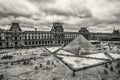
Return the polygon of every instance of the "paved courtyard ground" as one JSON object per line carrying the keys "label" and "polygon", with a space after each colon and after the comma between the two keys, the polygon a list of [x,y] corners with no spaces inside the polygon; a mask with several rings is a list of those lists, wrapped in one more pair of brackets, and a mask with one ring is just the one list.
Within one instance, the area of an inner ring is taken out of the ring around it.
{"label": "paved courtyard ground", "polygon": [[[107,68],[103,65],[88,69],[77,72],[76,71],[76,75],[73,76],[73,74],[71,70],[69,69],[62,63],[57,59],[47,50],[43,47],[37,47],[39,48],[22,49],[5,49],[0,51],[0,74],[3,79],[4,80],[120,80],[120,76],[119,72],[118,72],[120,68],[116,68],[116,62],[108,64]],[[6,56],[12,56],[13,57],[9,59],[8,57],[6,59]],[[51,47],[51,49],[57,49],[61,47],[55,48]],[[111,67],[113,67],[113,70],[111,70]],[[107,73],[104,72],[107,71]],[[4,56],[5,58],[2,57]],[[1,79],[2,80],[2,78]]]}

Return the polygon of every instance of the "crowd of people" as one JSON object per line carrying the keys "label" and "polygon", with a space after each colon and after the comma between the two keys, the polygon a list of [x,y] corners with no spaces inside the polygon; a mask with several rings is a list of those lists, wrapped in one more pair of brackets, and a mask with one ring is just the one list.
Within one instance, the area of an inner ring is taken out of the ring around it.
{"label": "crowd of people", "polygon": [[[13,52],[13,55],[9,54],[6,54],[1,57],[1,59],[5,60],[6,59],[10,60],[11,59],[17,56],[21,56],[30,55],[28,54],[33,55],[37,55],[35,56],[30,56],[29,58],[25,58],[14,61],[13,61],[3,64],[8,66],[11,67],[15,65],[20,65],[18,64],[25,66],[32,66],[34,70],[34,71],[45,70],[49,70],[54,68],[57,67],[58,63],[59,63],[58,60],[54,59],[55,60],[50,60],[48,59],[44,60],[45,57],[50,55],[46,54],[47,52],[48,53],[49,52],[42,51],[42,53],[45,53],[45,54],[42,54],[40,53],[39,55],[39,51],[42,49],[37,50],[39,49],[35,49],[32,51],[26,50],[24,53],[24,50],[20,49],[22,50],[20,50]],[[119,61],[115,61],[104,64],[103,71],[103,75],[104,75],[101,80],[107,80],[107,79],[106,77],[114,73],[114,74],[119,75],[120,75],[120,61],[118,60]],[[119,53],[119,47],[117,47],[113,44],[109,43],[103,43],[99,45],[100,48],[106,50],[117,51],[118,55]],[[4,78],[4,74],[0,74],[0,80],[2,80]],[[36,62],[38,61],[37,65],[36,66],[34,62]],[[75,73],[73,73],[73,76],[75,76]],[[16,56],[12,56],[15,55],[16,55]]]}
{"label": "crowd of people", "polygon": [[[49,55],[50,53],[49,54],[48,52],[44,50],[44,51],[41,52],[43,53],[39,52],[41,49],[40,50],[36,50],[29,52],[31,53],[27,52],[28,50],[25,52],[24,53],[28,54],[26,55],[31,55],[31,54],[36,56],[32,56],[28,58],[25,58],[21,59],[23,58],[13,61],[15,60],[12,61],[8,61],[15,57],[17,56],[21,56],[25,57],[23,55],[25,54],[21,53],[25,50],[21,50],[13,52],[13,54],[8,54],[10,53],[5,54],[1,57],[1,61],[2,59],[5,60],[9,60],[7,61],[9,62],[5,62],[4,65],[4,66],[8,66],[4,68],[10,68],[14,66],[15,65],[20,66],[18,65],[33,67],[33,68],[35,71],[42,70],[47,70],[52,69],[57,66],[58,62],[55,58],[55,60],[52,59],[51,61],[51,59],[43,60],[47,58],[47,55],[49,57],[48,53]],[[2,80],[3,79],[4,80],[4,74],[4,73],[0,75],[0,80]],[[36,53],[38,54],[35,54]]]}
{"label": "crowd of people", "polygon": [[115,53],[119,53],[120,55],[120,47],[119,46],[114,44],[115,43],[107,42],[101,42],[100,44],[96,44],[96,47],[100,49],[98,50],[104,51],[102,50]]}
{"label": "crowd of people", "polygon": [[104,72],[104,78],[101,80],[107,80],[106,77],[107,75],[111,75],[115,74],[116,76],[120,76],[120,61],[119,60],[117,61],[108,63],[107,62],[104,66],[103,74]]}

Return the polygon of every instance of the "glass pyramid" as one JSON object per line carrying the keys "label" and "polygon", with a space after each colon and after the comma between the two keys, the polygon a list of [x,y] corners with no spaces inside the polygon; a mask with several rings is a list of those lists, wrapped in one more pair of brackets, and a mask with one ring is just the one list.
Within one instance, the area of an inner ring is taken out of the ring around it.
{"label": "glass pyramid", "polygon": [[92,53],[96,53],[99,52],[90,42],[81,35],[80,35],[76,38],[66,46],[62,49],[76,55],[84,55]]}

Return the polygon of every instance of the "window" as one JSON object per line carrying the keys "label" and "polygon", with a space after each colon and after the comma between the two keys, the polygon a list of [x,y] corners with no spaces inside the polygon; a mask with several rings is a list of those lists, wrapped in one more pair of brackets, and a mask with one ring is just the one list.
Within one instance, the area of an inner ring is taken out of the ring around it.
{"label": "window", "polygon": [[45,44],[47,44],[47,41],[45,41]]}
{"label": "window", "polygon": [[30,40],[30,35],[29,38]]}
{"label": "window", "polygon": [[25,42],[25,45],[27,45],[27,42]]}
{"label": "window", "polygon": [[9,42],[7,42],[7,48],[9,46]]}
{"label": "window", "polygon": [[17,37],[15,37],[15,40],[17,40]]}
{"label": "window", "polygon": [[34,46],[34,41],[32,43]]}
{"label": "window", "polygon": [[35,39],[37,39],[37,36],[35,36]]}
{"label": "window", "polygon": [[32,36],[32,39],[34,39],[34,36]]}
{"label": "window", "polygon": [[0,42],[0,46],[2,46],[2,42]]}
{"label": "window", "polygon": [[31,42],[29,40],[29,45],[31,45]]}
{"label": "window", "polygon": [[21,36],[20,39],[21,41]]}
{"label": "window", "polygon": [[25,36],[25,39],[27,39],[27,36]]}
{"label": "window", "polygon": [[44,44],[44,41],[42,41],[42,44]]}
{"label": "window", "polygon": [[9,40],[8,36],[7,38],[6,36],[6,40]]}
{"label": "window", "polygon": [[39,41],[39,44],[41,44],[41,41]]}
{"label": "window", "polygon": [[37,44],[38,44],[37,40],[36,43]]}

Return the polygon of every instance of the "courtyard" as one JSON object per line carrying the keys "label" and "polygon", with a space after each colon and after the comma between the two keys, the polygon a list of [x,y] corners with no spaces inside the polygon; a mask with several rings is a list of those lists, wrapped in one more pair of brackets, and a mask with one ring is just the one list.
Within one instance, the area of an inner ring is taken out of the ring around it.
{"label": "courtyard", "polygon": [[[59,57],[60,58],[56,58],[52,53],[53,52],[60,48],[62,46],[57,47],[40,47],[25,49],[4,49],[0,51],[0,71],[1,79],[6,80],[119,80],[120,78],[120,74],[119,70],[120,68],[117,64],[120,62],[118,61],[109,63],[102,65],[97,66],[89,68],[89,69],[82,70],[75,72],[75,75],[73,75],[73,71],[70,69],[64,64],[60,61],[61,58],[65,58],[62,60],[68,63],[72,64],[74,65],[71,65],[73,68],[84,67],[82,66],[87,64],[83,64],[87,62],[88,64],[90,63],[101,62],[99,63],[104,62],[104,60],[100,60],[98,61],[89,59],[89,61],[85,58],[79,58],[74,57],[74,55],[68,52],[60,51],[58,51],[58,53],[57,57]],[[81,61],[83,65],[79,64],[80,60]],[[63,55],[62,52],[67,53]],[[99,56],[103,58],[104,58],[102,53],[102,56]],[[77,62],[78,64],[77,66],[76,64]],[[95,56],[94,54],[93,56]],[[114,58],[116,58],[115,56]],[[75,59],[75,63],[74,62]],[[106,66],[107,64],[107,68]],[[107,60],[107,57],[106,58]],[[82,62],[83,61],[85,62]],[[117,66],[119,67],[116,67]]]}

